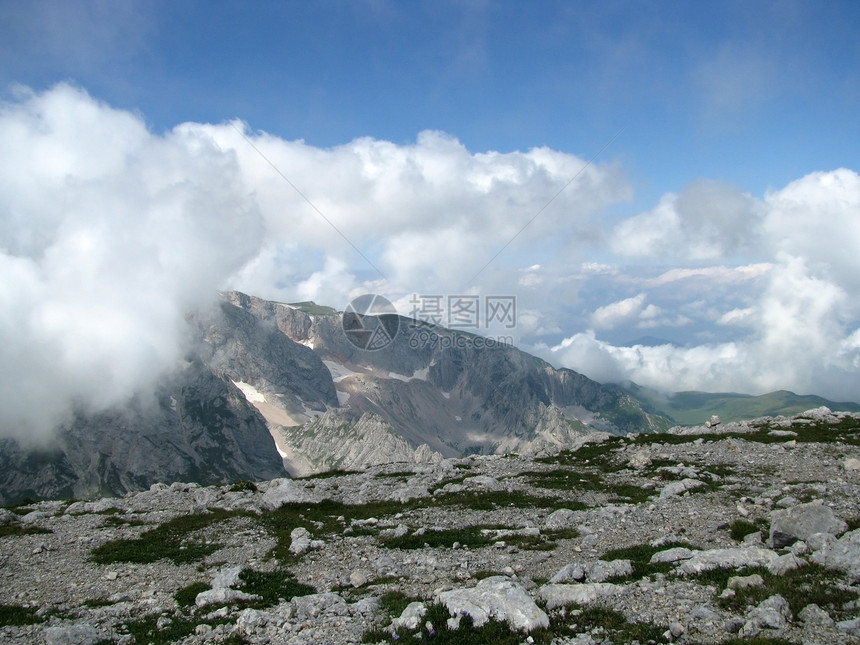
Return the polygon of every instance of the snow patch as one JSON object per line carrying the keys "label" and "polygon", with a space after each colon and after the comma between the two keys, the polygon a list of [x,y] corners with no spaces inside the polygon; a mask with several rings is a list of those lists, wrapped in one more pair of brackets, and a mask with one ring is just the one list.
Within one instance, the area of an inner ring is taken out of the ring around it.
{"label": "snow patch", "polygon": [[451,393],[449,392],[441,392],[442,396],[447,399],[450,399],[451,395]]}
{"label": "snow patch", "polygon": [[462,421],[462,417],[458,416],[455,415],[455,420],[459,422]]}
{"label": "snow patch", "polygon": [[344,365],[333,361],[323,361],[324,363],[331,373],[333,382],[337,383],[344,379],[358,373],[351,370]]}
{"label": "snow patch", "polygon": [[406,382],[413,380],[418,380],[427,381],[429,373],[429,368],[424,368],[414,372],[411,376],[404,375],[394,372],[389,371],[389,378],[400,380]]}
{"label": "snow patch", "polygon": [[344,406],[350,398],[350,393],[348,392],[336,391],[337,396],[339,405]]}
{"label": "snow patch", "polygon": [[240,389],[249,403],[262,403],[266,402],[266,397],[251,385],[242,381],[232,381],[234,385]]}

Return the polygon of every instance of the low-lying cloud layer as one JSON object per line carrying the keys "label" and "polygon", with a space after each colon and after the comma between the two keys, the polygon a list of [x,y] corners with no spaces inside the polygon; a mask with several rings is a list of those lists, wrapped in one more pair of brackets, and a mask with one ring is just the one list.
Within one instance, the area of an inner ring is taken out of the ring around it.
{"label": "low-lying cloud layer", "polygon": [[[620,164],[586,164],[584,158],[543,148],[511,153],[473,153],[447,133],[428,131],[406,144],[363,138],[328,150],[254,131],[240,121],[218,125],[185,123],[162,135],[150,133],[141,117],[100,103],[78,88],[60,85],[39,95],[24,90],[0,108],[0,316],[0,402],[2,434],[24,437],[45,434],[77,406],[100,410],[149,389],[184,356],[186,312],[212,301],[218,289],[233,288],[284,301],[313,300],[341,308],[360,292],[380,292],[404,309],[411,295],[517,295],[518,323],[513,333],[520,346],[602,381],[631,380],[669,390],[697,389],[760,392],[781,388],[860,400],[860,217],[860,176],[848,168],[813,173],[760,197],[705,178],[674,194],[666,194],[652,210],[617,220],[633,192]],[[672,340],[632,343],[644,335]]]}
{"label": "low-lying cloud layer", "polygon": [[212,300],[220,286],[258,252],[264,232],[258,206],[241,179],[235,156],[218,148],[209,140],[180,131],[154,137],[136,115],[110,109],[67,85],[39,95],[21,91],[17,101],[0,106],[0,248],[0,402],[2,433],[22,438],[44,436],[77,405],[95,410],[124,402],[133,392],[145,392],[182,358],[186,311]]}

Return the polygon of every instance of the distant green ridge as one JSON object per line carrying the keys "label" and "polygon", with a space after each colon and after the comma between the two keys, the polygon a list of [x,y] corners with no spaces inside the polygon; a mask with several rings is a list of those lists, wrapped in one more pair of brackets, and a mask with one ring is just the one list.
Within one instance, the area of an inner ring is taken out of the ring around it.
{"label": "distant green ridge", "polygon": [[287,303],[291,306],[305,313],[313,315],[339,315],[338,311],[331,307],[319,305],[312,301],[303,301],[305,302]]}
{"label": "distant green ridge", "polygon": [[713,415],[718,415],[723,422],[739,421],[766,416],[792,416],[813,408],[825,406],[835,411],[860,411],[860,405],[852,402],[835,402],[816,395],[798,395],[789,391],[781,390],[757,396],[735,393],[711,393],[696,391],[678,392],[666,395],[651,389],[631,383],[621,387],[641,402],[646,411],[665,415],[680,425],[703,425]]}

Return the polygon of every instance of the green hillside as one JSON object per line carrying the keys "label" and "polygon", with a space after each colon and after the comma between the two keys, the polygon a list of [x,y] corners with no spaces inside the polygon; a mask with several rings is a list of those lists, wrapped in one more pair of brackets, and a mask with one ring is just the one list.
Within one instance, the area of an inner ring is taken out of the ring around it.
{"label": "green hillside", "polygon": [[833,410],[848,411],[860,411],[860,405],[852,402],[834,402],[815,395],[799,395],[783,390],[757,396],[734,393],[712,393],[693,391],[679,392],[667,395],[654,390],[631,383],[622,387],[640,401],[647,411],[662,414],[670,418],[679,425],[702,425],[713,415],[718,415],[723,422],[736,421],[765,416],[794,415],[809,409],[825,406]]}

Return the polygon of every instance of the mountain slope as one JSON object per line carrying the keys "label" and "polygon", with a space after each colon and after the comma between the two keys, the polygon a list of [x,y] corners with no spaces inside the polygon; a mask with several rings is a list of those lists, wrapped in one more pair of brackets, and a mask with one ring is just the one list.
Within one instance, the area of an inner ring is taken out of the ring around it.
{"label": "mountain slope", "polygon": [[806,410],[824,406],[836,410],[856,412],[860,410],[860,404],[849,402],[834,402],[815,395],[799,395],[783,390],[757,396],[734,393],[712,393],[693,391],[680,392],[664,395],[654,390],[630,383],[623,388],[644,404],[650,411],[667,416],[680,425],[693,425],[702,424],[713,415],[719,416],[723,422],[737,421],[766,416],[792,416]]}
{"label": "mountain slope", "polygon": [[9,504],[24,498],[90,497],[101,494],[116,494],[145,489],[156,482],[191,481],[210,484],[246,479],[260,480],[284,476],[285,471],[263,419],[230,381],[213,373],[198,360],[193,360],[161,384],[152,400],[137,398],[124,407],[95,414],[78,413],[72,421],[60,429],[56,443],[50,448],[27,450],[9,439],[0,443],[0,504]]}
{"label": "mountain slope", "polygon": [[[644,411],[634,399],[617,386],[603,386],[569,369],[556,370],[546,362],[510,346],[494,343],[478,336],[434,326],[415,327],[415,321],[399,317],[399,330],[390,345],[372,352],[353,346],[341,327],[341,317],[310,303],[291,305],[275,303],[236,292],[225,294],[226,302],[277,328],[292,340],[310,348],[328,367],[341,406],[358,414],[375,413],[414,449],[424,444],[446,457],[475,453],[488,454],[514,451],[528,453],[568,445],[572,437],[596,430],[619,434],[654,431],[671,425],[667,419]],[[292,422],[304,425],[312,414],[290,414]],[[301,453],[299,445],[281,445],[284,452]],[[291,433],[278,433],[272,433],[286,442]],[[369,438],[352,437],[353,441],[365,441]],[[278,404],[267,397],[266,403]]]}

